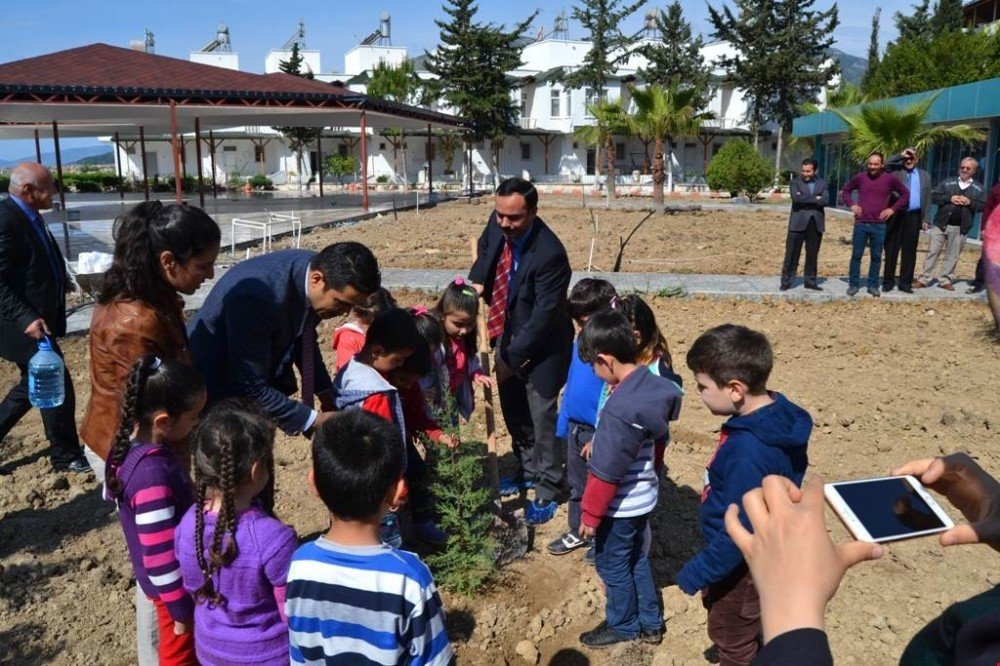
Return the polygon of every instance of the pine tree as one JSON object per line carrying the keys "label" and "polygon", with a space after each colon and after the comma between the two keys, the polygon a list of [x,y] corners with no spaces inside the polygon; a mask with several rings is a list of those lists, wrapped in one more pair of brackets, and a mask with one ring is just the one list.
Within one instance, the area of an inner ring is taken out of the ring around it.
{"label": "pine tree", "polygon": [[[535,18],[537,12],[508,31],[504,25],[482,24],[475,21],[477,6],[470,0],[447,0],[443,10],[451,17],[451,22],[435,21],[440,29],[440,44],[434,54],[427,53],[427,70],[438,77],[434,85],[434,92],[442,97],[463,118],[471,123],[473,139],[478,140],[494,139],[509,132],[519,112],[510,94],[517,84],[507,77],[507,72],[521,66],[521,56],[517,40]],[[494,175],[499,174],[499,153],[493,149]]]}
{"label": "pine tree", "polygon": [[[304,164],[303,153],[304,149],[322,135],[322,128],[300,127],[290,127],[286,126],[272,128],[282,134],[287,142],[290,149],[295,152],[299,187],[301,188]],[[303,72],[301,68],[304,60],[300,53],[299,45],[296,41],[292,46],[291,52],[288,60],[279,61],[279,69],[286,74],[309,79],[313,79],[313,73],[309,71]]]}
{"label": "pine tree", "polygon": [[934,13],[930,20],[932,33],[936,36],[948,33],[962,30],[965,25],[962,0],[937,0],[934,9]]}
{"label": "pine tree", "polygon": [[881,7],[877,7],[873,15],[867,65],[865,73],[861,81],[861,91],[870,92],[871,80],[875,75],[880,63],[879,40],[880,21]]}
{"label": "pine tree", "polygon": [[647,0],[638,0],[628,3],[624,0],[580,0],[581,4],[573,8],[572,17],[579,22],[587,33],[591,46],[580,67],[566,76],[565,83],[570,88],[589,88],[597,99],[603,98],[608,80],[614,75],[617,65],[629,58],[632,38],[623,34],[620,27],[622,22],[644,4]]}
{"label": "pine tree", "polygon": [[687,89],[699,90],[702,97],[707,91],[711,70],[700,53],[704,43],[701,36],[693,37],[691,26],[684,18],[679,0],[675,0],[667,7],[666,12],[657,15],[656,25],[660,35],[661,43],[643,46],[640,52],[649,62],[648,66],[639,70],[639,77],[650,85],[658,85],[666,88],[672,85]]}
{"label": "pine tree", "polygon": [[898,12],[894,13],[894,19],[899,35],[898,40],[902,41],[927,38],[931,36],[931,27],[929,5],[929,0],[921,0],[908,15]]}

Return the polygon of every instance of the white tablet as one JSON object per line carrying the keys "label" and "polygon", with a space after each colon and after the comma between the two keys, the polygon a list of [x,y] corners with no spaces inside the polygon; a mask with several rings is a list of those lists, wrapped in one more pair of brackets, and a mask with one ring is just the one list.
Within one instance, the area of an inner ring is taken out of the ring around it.
{"label": "white tablet", "polygon": [[953,522],[915,477],[909,476],[896,476],[830,483],[825,485],[824,492],[827,501],[856,539],[869,542],[885,542],[939,533],[953,527]]}

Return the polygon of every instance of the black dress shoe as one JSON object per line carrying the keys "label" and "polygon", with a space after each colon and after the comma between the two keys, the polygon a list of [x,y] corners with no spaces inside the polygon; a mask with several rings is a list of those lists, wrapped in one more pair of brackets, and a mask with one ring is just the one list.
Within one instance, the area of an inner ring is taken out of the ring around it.
{"label": "black dress shoe", "polygon": [[805,289],[806,289],[814,291],[823,291],[823,288],[814,283],[807,283],[804,285]]}
{"label": "black dress shoe", "polygon": [[973,284],[966,292],[966,294],[975,294],[979,293],[984,289],[984,285],[978,284]]}
{"label": "black dress shoe", "polygon": [[637,639],[624,637],[620,635],[611,628],[605,620],[592,630],[582,633],[579,638],[581,643],[588,648],[597,649],[601,649],[608,648],[621,643],[633,642]]}
{"label": "black dress shoe", "polygon": [[0,476],[5,476],[9,475],[13,473],[13,469],[10,468],[2,465],[0,465]]}
{"label": "black dress shoe", "polygon": [[663,629],[647,630],[643,629],[640,633],[640,640],[644,643],[654,645],[658,645],[663,642]]}
{"label": "black dress shoe", "polygon": [[788,284],[782,284],[778,287],[780,291],[786,291],[790,289],[792,285]]}
{"label": "black dress shoe", "polygon": [[881,288],[883,292],[891,292],[895,287],[895,283],[886,282],[885,284],[884,282]]}
{"label": "black dress shoe", "polygon": [[56,472],[86,473],[92,472],[92,468],[86,460],[85,458],[81,457],[71,461],[68,463],[52,463]]}

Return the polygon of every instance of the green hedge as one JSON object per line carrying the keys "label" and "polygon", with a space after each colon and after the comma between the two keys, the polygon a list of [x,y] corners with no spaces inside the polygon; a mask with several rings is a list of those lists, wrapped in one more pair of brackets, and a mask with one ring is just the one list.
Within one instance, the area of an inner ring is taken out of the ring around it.
{"label": "green hedge", "polygon": [[706,171],[706,180],[709,187],[713,190],[727,191],[733,194],[744,194],[752,201],[757,199],[760,191],[773,183],[774,170],[763,157],[747,141],[735,140],[724,144],[710,162]]}
{"label": "green hedge", "polygon": [[253,175],[248,180],[249,184],[255,189],[260,189],[269,190],[273,189],[273,182],[268,177],[261,175]]}

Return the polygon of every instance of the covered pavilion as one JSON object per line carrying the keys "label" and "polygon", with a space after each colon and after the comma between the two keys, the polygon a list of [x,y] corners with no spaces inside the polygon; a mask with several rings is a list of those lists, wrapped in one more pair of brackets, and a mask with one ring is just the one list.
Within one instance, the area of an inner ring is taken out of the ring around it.
{"label": "covered pavilion", "polygon": [[[0,64],[0,138],[34,138],[39,162],[41,158],[40,137],[51,137],[55,145],[57,176],[62,181],[59,136],[113,136],[117,149],[120,135],[137,133],[142,144],[147,133],[171,136],[177,201],[182,199],[181,133],[194,133],[198,168],[197,176],[200,201],[204,206],[204,181],[201,156],[203,144],[208,148],[213,165],[216,143],[212,130],[242,126],[269,126],[359,129],[362,155],[367,155],[367,129],[398,128],[431,136],[432,130],[468,131],[465,121],[454,116],[389,101],[374,99],[334,85],[282,73],[264,75],[231,70],[99,43]],[[362,207],[368,209],[367,160],[362,160]],[[120,155],[116,149],[117,170],[121,177]],[[428,189],[433,192],[433,179],[429,178]],[[65,207],[64,193],[60,191],[61,204]],[[144,192],[149,196],[148,179]],[[322,176],[319,182],[322,197]]]}

